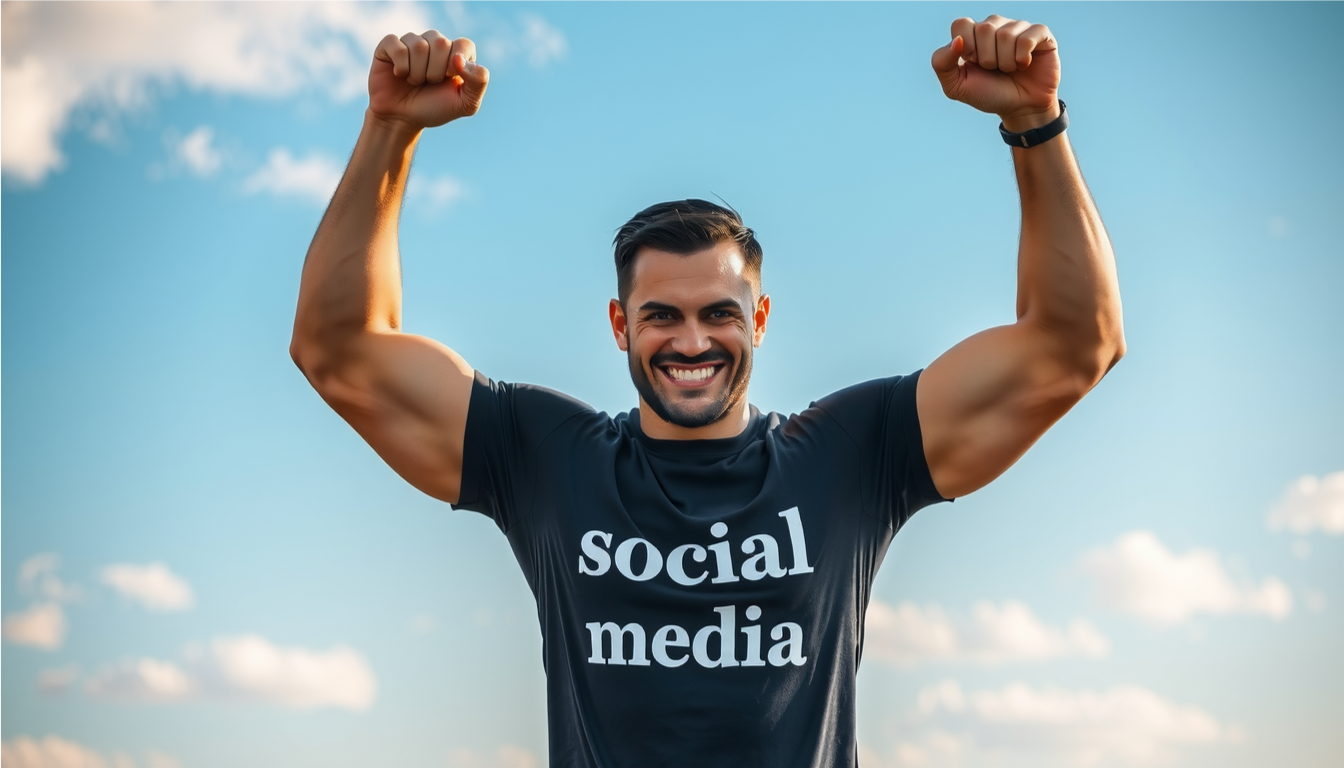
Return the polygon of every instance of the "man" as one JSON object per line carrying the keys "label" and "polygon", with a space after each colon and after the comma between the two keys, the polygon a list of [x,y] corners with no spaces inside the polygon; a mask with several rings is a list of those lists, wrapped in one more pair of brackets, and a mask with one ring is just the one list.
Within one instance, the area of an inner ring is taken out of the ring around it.
{"label": "man", "polygon": [[435,498],[489,515],[506,534],[536,598],[548,681],[551,763],[560,766],[853,766],[856,762],[854,691],[870,584],[893,534],[919,507],[971,493],[999,475],[1106,374],[1124,352],[1118,292],[1109,241],[1072,156],[1057,90],[1060,72],[1055,40],[1044,26],[994,16],[954,21],[951,41],[931,61],[947,96],[1001,117],[1003,138],[1012,145],[1023,211],[1016,323],[972,335],[917,373],[857,385],[830,395],[796,416],[762,415],[745,399],[754,348],[763,341],[772,305],[760,286],[761,248],[734,211],[699,200],[657,204],[636,215],[615,237],[619,296],[609,304],[611,327],[639,392],[639,407],[614,419],[549,389],[492,382],[438,342],[401,332],[397,218],[413,152],[422,131],[477,112],[489,79],[470,39],[449,40],[436,32],[384,38],[374,55],[364,129],[305,262],[291,354],[317,391],[406,480]]}

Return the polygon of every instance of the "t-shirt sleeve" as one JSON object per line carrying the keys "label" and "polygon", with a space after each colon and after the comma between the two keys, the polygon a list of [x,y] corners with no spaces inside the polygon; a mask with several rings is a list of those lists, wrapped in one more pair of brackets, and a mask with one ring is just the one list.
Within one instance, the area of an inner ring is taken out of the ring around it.
{"label": "t-shirt sleeve", "polygon": [[913,374],[869,381],[836,392],[814,404],[833,418],[856,444],[856,459],[864,498],[897,530],[920,508],[951,499],[944,498],[934,485],[924,452],[916,402],[916,387],[921,370]]}
{"label": "t-shirt sleeve", "polygon": [[534,487],[539,447],[551,433],[572,417],[594,411],[586,404],[558,392],[537,386],[492,381],[478,371],[473,382],[464,440],[461,488],[455,508],[478,512],[491,518],[506,533],[527,512]]}

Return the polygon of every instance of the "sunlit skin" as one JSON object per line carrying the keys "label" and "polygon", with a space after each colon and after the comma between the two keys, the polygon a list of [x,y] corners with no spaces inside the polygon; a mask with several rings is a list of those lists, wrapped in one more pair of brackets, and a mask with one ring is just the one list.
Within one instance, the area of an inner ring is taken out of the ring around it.
{"label": "sunlit skin", "polygon": [[[744,274],[745,263],[737,243],[725,242],[687,256],[644,247],[636,254],[631,291],[624,306],[612,298],[608,311],[617,347],[627,353],[640,395],[639,411],[640,427],[645,434],[656,439],[711,439],[737,436],[747,427],[749,414],[746,390],[753,350],[763,342],[770,310],[769,295],[757,296]],[[659,415],[658,410],[675,413],[679,422],[705,423],[701,426],[683,426]],[[650,394],[662,403],[650,403]],[[640,374],[648,384],[640,387]]]}

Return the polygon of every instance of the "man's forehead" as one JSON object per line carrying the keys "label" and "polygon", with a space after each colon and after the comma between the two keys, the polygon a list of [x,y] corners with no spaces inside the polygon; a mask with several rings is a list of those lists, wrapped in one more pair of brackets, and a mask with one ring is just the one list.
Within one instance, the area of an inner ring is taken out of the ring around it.
{"label": "man's forehead", "polygon": [[645,246],[637,252],[632,272],[631,299],[641,295],[652,299],[655,295],[679,296],[689,300],[707,293],[737,296],[745,291],[749,295],[751,291],[750,284],[745,275],[746,269],[745,259],[739,246],[732,242],[725,242],[692,254],[677,254]]}

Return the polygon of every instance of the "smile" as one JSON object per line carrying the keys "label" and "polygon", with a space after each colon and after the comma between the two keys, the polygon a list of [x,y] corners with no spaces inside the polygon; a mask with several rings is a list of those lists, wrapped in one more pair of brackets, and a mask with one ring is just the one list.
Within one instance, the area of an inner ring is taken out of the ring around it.
{"label": "smile", "polygon": [[697,366],[687,366],[665,365],[658,367],[668,379],[679,386],[703,386],[710,382],[724,366],[722,363]]}

